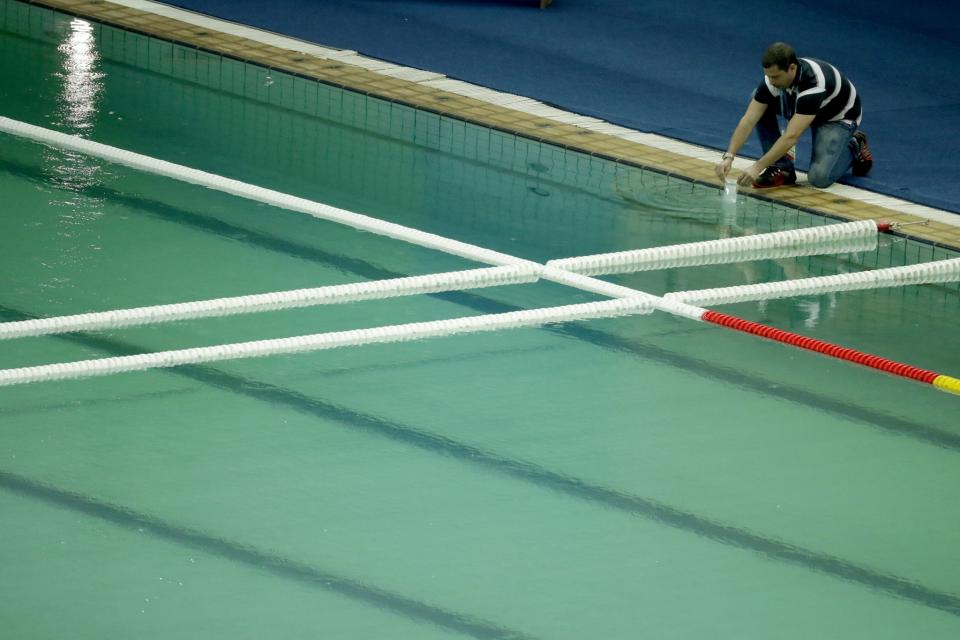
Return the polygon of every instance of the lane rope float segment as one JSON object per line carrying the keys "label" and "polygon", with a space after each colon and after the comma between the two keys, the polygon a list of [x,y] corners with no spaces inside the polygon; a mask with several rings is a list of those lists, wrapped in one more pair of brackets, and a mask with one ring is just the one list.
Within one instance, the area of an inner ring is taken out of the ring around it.
{"label": "lane rope float segment", "polygon": [[934,385],[945,390],[960,394],[960,380],[924,369],[904,364],[878,356],[753,322],[713,311],[706,311],[702,317],[703,321],[759,336],[872,368],[899,376]]}
{"label": "lane rope float segment", "polygon": [[944,375],[940,375],[933,380],[932,384],[936,387],[945,391],[960,395],[960,379]]}
{"label": "lane rope float segment", "polygon": [[81,331],[119,328],[184,320],[280,310],[327,304],[339,304],[367,300],[515,284],[533,283],[539,279],[538,269],[528,265],[514,265],[389,279],[252,295],[97,312],[12,322],[0,323],[0,340]]}
{"label": "lane rope float segment", "polygon": [[941,261],[866,271],[785,281],[666,293],[663,298],[682,301],[687,303],[706,306],[783,298],[806,295],[815,295],[834,292],[925,284],[954,282],[960,280],[960,257]]}
{"label": "lane rope float segment", "polygon": [[838,224],[691,243],[551,260],[546,264],[556,268],[591,276],[629,273],[670,268],[730,263],[754,260],[866,251],[876,249],[878,231],[888,229],[889,225],[880,225],[871,219]]}
{"label": "lane rope float segment", "polygon": [[419,340],[434,337],[526,327],[534,327],[552,323],[650,313],[654,309],[647,296],[640,296],[571,305],[435,321],[404,324],[286,338],[220,345],[187,349],[0,370],[0,387],[33,382],[83,378],[123,372],[262,356],[308,352],[350,346]]}
{"label": "lane rope float segment", "polygon": [[[68,149],[141,170],[195,184],[345,225],[484,263],[502,266],[525,265],[537,271],[541,278],[613,298],[609,303],[626,299],[649,310],[656,309],[698,321],[704,321],[707,310],[677,299],[659,297],[560,268],[565,262],[552,261],[545,265],[330,206],[101,144],[0,116],[0,131],[64,149]],[[0,371],[0,385],[32,381],[82,377],[124,371],[243,357],[234,353],[250,353],[249,357],[269,354],[269,348],[277,348],[273,353],[286,353],[326,348],[328,334],[245,343],[242,350],[235,344],[125,357],[123,365],[110,365],[106,361],[116,362],[118,358],[13,369]],[[434,323],[416,323],[385,328],[340,332],[339,336],[352,335],[351,339],[335,346],[383,341],[407,340],[467,331],[436,329],[439,333],[421,334],[415,326]],[[861,229],[853,230],[854,222],[846,225],[854,237],[861,238],[877,232],[889,230],[891,225],[861,220]],[[722,245],[717,253],[731,252],[743,254],[751,246],[749,239],[756,236],[745,236],[741,244]],[[470,319],[478,323],[476,330],[491,330],[521,325],[490,323],[488,315]],[[937,375],[935,387],[960,392],[960,384],[948,376]],[[409,336],[385,338],[385,334],[362,334],[407,326]],[[845,243],[847,238],[829,231],[821,239],[828,243]],[[530,326],[552,322],[583,319],[575,314],[570,317],[534,322]],[[764,248],[776,251],[795,251],[789,240],[785,246]],[[555,311],[557,307],[516,313],[534,314]],[[589,315],[585,317],[606,317],[617,314],[615,304],[608,314]],[[357,335],[369,335],[373,338],[353,342]],[[814,229],[826,229],[845,225],[830,225]],[[660,255],[659,260],[670,260],[671,256]],[[726,316],[739,323],[749,322]],[[624,262],[635,260],[631,255]],[[304,348],[315,343],[320,346]]]}

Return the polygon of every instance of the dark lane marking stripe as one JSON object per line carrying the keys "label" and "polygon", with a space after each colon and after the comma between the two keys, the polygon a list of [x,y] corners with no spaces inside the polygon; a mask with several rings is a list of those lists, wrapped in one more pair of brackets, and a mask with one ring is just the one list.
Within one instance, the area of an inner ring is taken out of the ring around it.
{"label": "dark lane marking stripe", "polygon": [[[788,563],[887,593],[933,608],[960,616],[960,597],[933,589],[901,577],[882,573],[830,555],[809,550],[675,508],[650,499],[591,484],[578,478],[564,475],[528,462],[509,458],[439,435],[346,408],[263,382],[249,379],[204,366],[189,365],[168,369],[167,371],[225,391],[297,411],[308,416],[334,421],[348,427],[433,453],[449,457],[598,505],[643,517],[727,545],[763,554],[770,559]],[[101,336],[78,334],[66,334],[55,337],[121,355],[144,351],[134,345]],[[0,306],[0,312],[11,313]]]}
{"label": "dark lane marking stripe", "polygon": [[789,563],[893,594],[929,607],[960,615],[960,596],[937,591],[901,577],[881,573],[830,555],[812,551],[728,525],[645,498],[590,483],[578,478],[557,473],[531,463],[506,457],[439,435],[340,406],[261,382],[246,379],[206,367],[185,367],[184,375],[221,389],[286,407],[310,416],[324,418],[416,448],[450,457],[525,481],[535,485],[593,503],[633,514],[728,545],[760,553],[771,559]]}
{"label": "dark lane marking stripe", "polygon": [[852,404],[840,399],[785,385],[781,381],[764,379],[708,361],[674,352],[655,345],[578,325],[562,326],[547,329],[613,350],[623,352],[666,364],[711,380],[716,380],[763,395],[783,399],[806,408],[814,408],[819,412],[826,412],[864,424],[896,435],[909,437],[941,448],[960,451],[960,434],[897,416],[884,413],[870,407]]}
{"label": "dark lane marking stripe", "polygon": [[480,639],[533,639],[529,635],[505,628],[474,617],[452,612],[277,555],[198,531],[177,526],[155,517],[44,484],[4,471],[0,471],[0,487],[20,495],[32,498],[57,507],[64,508],[129,529],[148,532],[158,538],[266,571],[281,577],[330,591],[410,618],[419,622],[425,622]]}
{"label": "dark lane marking stripe", "polygon": [[103,405],[117,406],[123,404],[136,403],[166,398],[181,397],[199,391],[198,387],[192,386],[159,391],[140,393],[133,393],[120,397],[101,397],[70,401],[59,403],[51,402],[40,405],[33,404],[23,407],[0,407],[0,417],[17,417],[39,413],[45,413],[63,411],[73,411],[84,408]]}

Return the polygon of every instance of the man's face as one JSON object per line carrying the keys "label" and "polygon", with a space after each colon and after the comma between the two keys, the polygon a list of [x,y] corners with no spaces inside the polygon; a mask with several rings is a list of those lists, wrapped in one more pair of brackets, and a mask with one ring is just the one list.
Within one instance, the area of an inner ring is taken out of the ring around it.
{"label": "man's face", "polygon": [[792,85],[796,75],[797,65],[791,63],[785,71],[776,65],[764,68],[764,72],[772,85],[779,89],[785,89]]}

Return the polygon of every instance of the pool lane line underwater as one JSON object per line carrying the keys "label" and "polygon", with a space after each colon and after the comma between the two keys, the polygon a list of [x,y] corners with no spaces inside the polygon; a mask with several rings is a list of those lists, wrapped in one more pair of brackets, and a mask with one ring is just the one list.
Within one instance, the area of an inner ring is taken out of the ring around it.
{"label": "pool lane line underwater", "polygon": [[[713,520],[646,498],[592,484],[576,477],[564,475],[525,461],[510,458],[440,435],[344,407],[264,382],[246,378],[206,366],[187,365],[165,371],[212,387],[287,408],[308,416],[331,420],[346,427],[381,437],[418,449],[454,459],[597,505],[639,516],[726,545],[761,554],[768,558],[855,583],[955,615],[960,615],[960,596],[926,587],[913,580],[882,573],[830,555],[816,552]],[[118,354],[143,352],[142,347],[113,339],[85,334],[65,334],[50,337]],[[0,306],[0,313],[20,319],[30,315]]]}
{"label": "pool lane line underwater", "polygon": [[[525,265],[538,267],[540,278],[612,298],[628,298],[643,297],[649,300],[655,309],[701,322],[708,310],[672,299],[668,299],[554,267],[542,265],[504,253],[347,210],[144,155],[68,134],[0,116],[0,131],[62,150],[67,149],[150,173],[205,187],[270,205],[306,214],[318,219],[336,222],[351,227],[490,265]],[[865,358],[846,358],[851,362],[901,376],[911,368],[903,365],[891,366],[875,357]],[[960,394],[960,380],[938,373],[934,387],[950,393]],[[28,374],[27,368],[19,371],[8,370],[3,373],[8,381]],[[850,224],[869,224],[879,231],[883,227],[890,228],[891,224],[865,220]],[[842,348],[832,349],[818,349],[818,353],[836,358]],[[798,347],[801,342],[794,340],[780,340],[785,344]],[[739,330],[743,325],[716,323],[726,327]],[[91,364],[89,370],[101,368],[110,363]],[[240,349],[240,345],[222,345],[225,350]],[[751,335],[776,336],[752,331]],[[904,375],[911,380],[922,380],[914,376]],[[38,367],[30,375],[40,372]],[[80,365],[64,365],[75,368]]]}
{"label": "pool lane line underwater", "polygon": [[[910,437],[939,447],[960,451],[960,434],[884,413],[871,408],[735,370],[634,339],[625,339],[608,332],[579,324],[544,326],[544,331],[593,344],[610,350],[661,362],[711,380],[717,380],[767,396],[774,396],[802,406],[832,413],[897,435]],[[101,185],[83,187],[83,191],[92,197],[104,198],[120,202],[132,211],[276,253],[326,265],[369,279],[385,279],[407,275],[374,265],[366,260],[332,253],[325,250],[230,223],[212,216],[200,214],[158,201],[117,191]],[[471,292],[430,293],[428,296],[484,313],[517,311],[520,307]],[[36,181],[36,175],[9,161],[1,161],[22,177]],[[16,317],[25,319],[39,317],[15,312]],[[691,326],[690,330],[705,330],[706,327]]]}
{"label": "pool lane line underwater", "polygon": [[[635,167],[645,168],[665,175],[717,188],[713,175],[713,163],[700,158],[705,152],[719,160],[719,151],[635,131],[593,119],[601,128],[567,124],[562,119],[584,120],[584,116],[561,111],[563,118],[537,115],[488,100],[369,70],[361,59],[380,68],[385,62],[357,55],[353,52],[300,41],[161,4],[161,13],[145,5],[136,8],[121,2],[74,0],[25,0],[26,4],[92,20],[98,24],[262,67],[266,71],[274,70],[423,111]],[[882,218],[905,222],[926,220],[934,214],[936,229],[896,234],[935,246],[960,250],[960,225],[953,224],[953,214],[870,192],[861,197],[859,189],[839,184],[834,191],[821,191],[803,184],[769,193],[753,193],[749,196],[825,216],[847,220]],[[439,74],[387,64],[395,69],[445,78]],[[245,30],[245,36],[227,35],[225,31],[240,27]],[[484,87],[468,85],[486,94],[501,95]],[[892,207],[913,208],[909,211],[874,204],[878,198]],[[738,158],[736,167],[746,166],[751,160]],[[203,27],[190,22],[198,18],[204,21]],[[542,102],[538,109],[554,110]],[[343,55],[353,56],[355,61],[344,61]],[[167,16],[172,11],[184,20]],[[287,46],[277,46],[279,41],[290,41]],[[932,213],[917,213],[917,206]],[[512,102],[517,96],[502,94]],[[813,198],[817,204],[805,204]]]}
{"label": "pool lane line underwater", "polygon": [[194,529],[180,526],[158,517],[49,485],[0,469],[0,489],[138,532],[146,532],[159,539],[193,549],[309,586],[319,588],[422,623],[427,623],[482,640],[534,640],[533,636],[475,617],[436,606],[280,555]]}

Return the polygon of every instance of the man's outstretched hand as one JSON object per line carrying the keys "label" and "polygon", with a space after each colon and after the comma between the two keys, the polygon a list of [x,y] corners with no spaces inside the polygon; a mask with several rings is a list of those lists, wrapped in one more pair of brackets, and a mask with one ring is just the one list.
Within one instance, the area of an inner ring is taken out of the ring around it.
{"label": "man's outstretched hand", "polygon": [[756,165],[752,165],[746,169],[738,179],[738,185],[742,187],[747,187],[752,186],[754,182],[758,179],[760,172]]}
{"label": "man's outstretched hand", "polygon": [[715,168],[715,172],[718,177],[721,181],[725,180],[725,179],[731,168],[733,161],[733,156],[727,156],[718,163]]}

